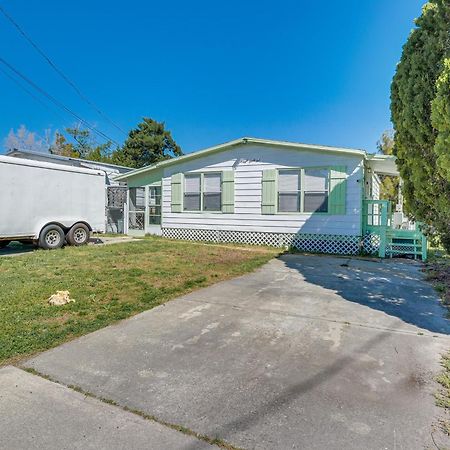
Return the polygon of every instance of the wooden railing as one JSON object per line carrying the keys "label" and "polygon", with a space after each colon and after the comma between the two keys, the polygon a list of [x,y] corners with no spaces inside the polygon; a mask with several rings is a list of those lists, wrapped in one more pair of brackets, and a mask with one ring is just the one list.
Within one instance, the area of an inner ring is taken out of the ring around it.
{"label": "wooden railing", "polygon": [[363,212],[362,216],[363,220],[363,235],[370,234],[375,234],[379,236],[379,246],[378,255],[383,258],[387,256],[402,255],[410,255],[415,258],[419,256],[424,262],[427,258],[427,241],[426,236],[420,231],[420,224],[416,223],[414,229],[397,229],[392,226],[392,209],[391,202],[387,200],[363,200]]}

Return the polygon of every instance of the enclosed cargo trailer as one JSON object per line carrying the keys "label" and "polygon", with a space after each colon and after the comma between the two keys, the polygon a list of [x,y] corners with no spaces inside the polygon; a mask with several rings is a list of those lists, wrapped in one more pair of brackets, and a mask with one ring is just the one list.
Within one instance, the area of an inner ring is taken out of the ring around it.
{"label": "enclosed cargo trailer", "polygon": [[70,245],[82,245],[88,242],[91,232],[105,232],[105,173],[100,171],[4,156],[0,156],[0,247],[7,245],[12,240],[31,241],[46,249],[58,248],[66,243]]}

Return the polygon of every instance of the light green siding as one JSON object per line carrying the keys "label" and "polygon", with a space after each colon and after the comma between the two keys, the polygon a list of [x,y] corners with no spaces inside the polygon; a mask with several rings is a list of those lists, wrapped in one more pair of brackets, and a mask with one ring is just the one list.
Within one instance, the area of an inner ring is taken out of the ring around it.
{"label": "light green siding", "polygon": [[329,205],[329,213],[333,215],[342,215],[346,214],[346,187],[347,181],[346,166],[335,166],[330,168],[330,182]]}
{"label": "light green siding", "polygon": [[222,171],[222,213],[234,213],[234,170]]}
{"label": "light green siding", "polygon": [[182,186],[183,180],[183,173],[177,173],[171,176],[171,211],[179,213],[182,212],[182,196],[183,190]]}
{"label": "light green siding", "polygon": [[263,170],[262,177],[262,205],[261,203],[262,210],[262,214],[276,214],[277,208],[277,169],[267,169]]}
{"label": "light green siding", "polygon": [[127,180],[128,187],[141,187],[146,185],[150,185],[158,183],[161,183],[162,178],[163,174],[162,170],[156,170],[149,172],[140,174],[136,174],[136,175]]}

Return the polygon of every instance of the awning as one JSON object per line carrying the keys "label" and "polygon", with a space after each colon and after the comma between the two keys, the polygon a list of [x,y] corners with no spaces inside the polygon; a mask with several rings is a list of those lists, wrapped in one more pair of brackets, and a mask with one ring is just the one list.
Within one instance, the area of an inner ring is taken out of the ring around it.
{"label": "awning", "polygon": [[396,157],[391,155],[367,155],[367,166],[373,170],[373,172],[377,173],[378,175],[382,175],[399,176],[399,172],[396,163]]}

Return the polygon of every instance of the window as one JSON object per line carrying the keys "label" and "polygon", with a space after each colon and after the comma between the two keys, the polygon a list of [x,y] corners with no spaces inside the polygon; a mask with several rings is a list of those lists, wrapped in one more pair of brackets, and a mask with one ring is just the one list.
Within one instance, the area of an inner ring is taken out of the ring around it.
{"label": "window", "polygon": [[203,211],[221,211],[221,173],[214,173],[212,174],[205,174],[203,182]]}
{"label": "window", "polygon": [[149,220],[150,225],[161,225],[161,186],[149,186],[148,195]]}
{"label": "window", "polygon": [[184,177],[184,211],[221,211],[222,205],[222,180],[221,173],[209,173],[205,174],[186,174]]}
{"label": "window", "polygon": [[298,212],[300,209],[300,171],[294,170],[280,170],[278,174],[278,212]]}
{"label": "window", "polygon": [[303,212],[328,212],[328,201],[329,179],[329,171],[326,169],[304,169],[304,191]]}
{"label": "window", "polygon": [[303,213],[313,213],[315,212],[324,213],[328,212],[329,178],[330,170],[323,168],[309,169],[286,169],[278,171],[278,186],[277,190],[278,196],[278,213],[285,213],[300,212]]}
{"label": "window", "polygon": [[201,174],[195,175],[185,175],[184,180],[184,211],[201,211]]}

